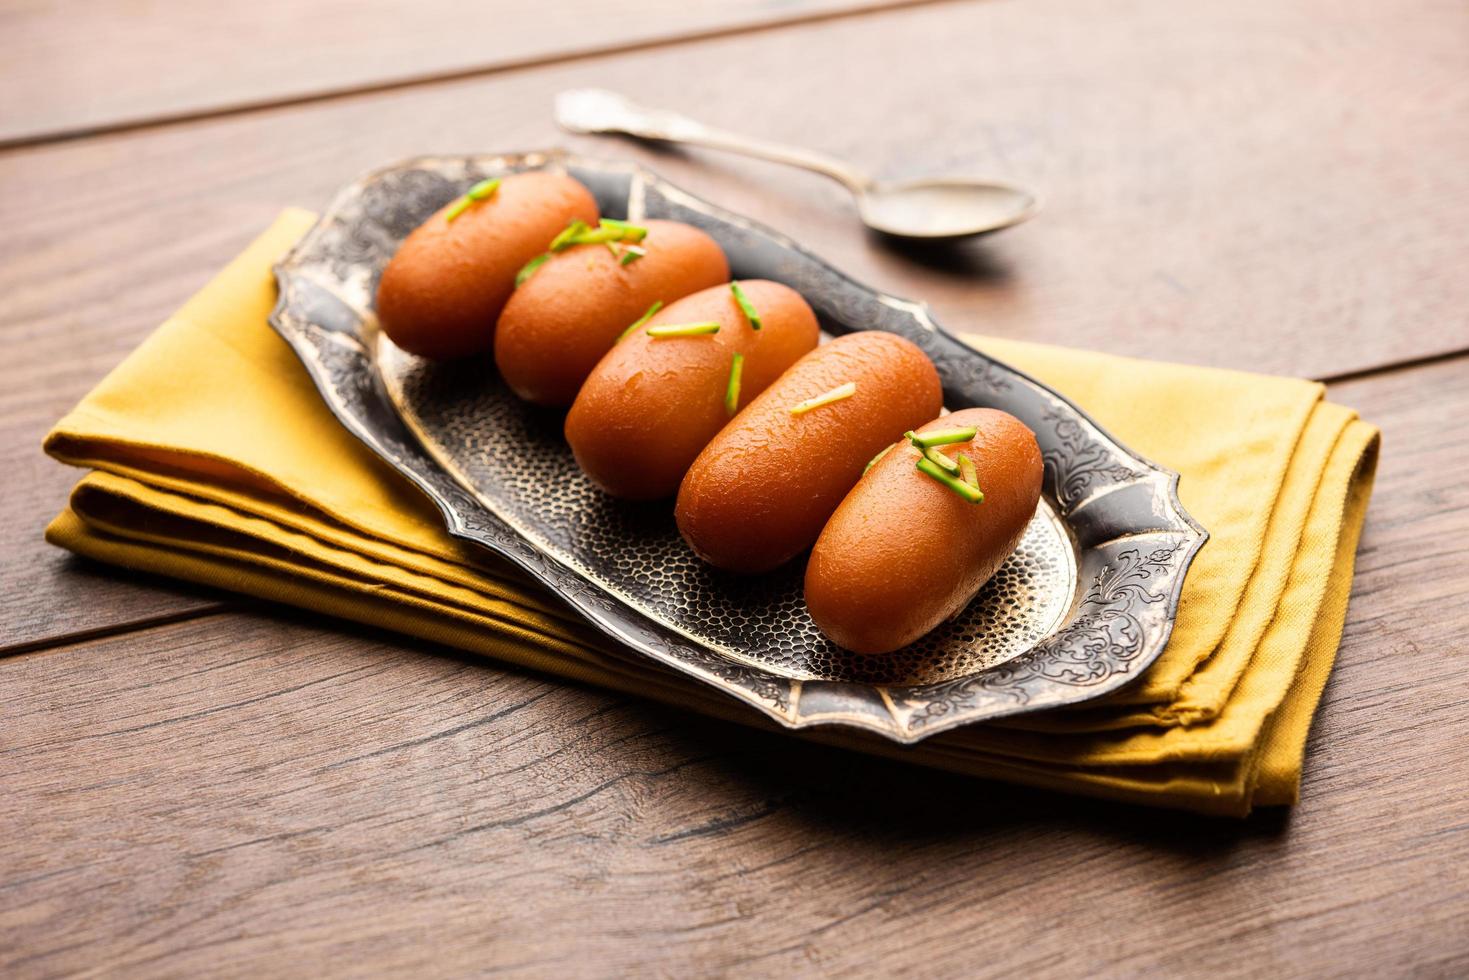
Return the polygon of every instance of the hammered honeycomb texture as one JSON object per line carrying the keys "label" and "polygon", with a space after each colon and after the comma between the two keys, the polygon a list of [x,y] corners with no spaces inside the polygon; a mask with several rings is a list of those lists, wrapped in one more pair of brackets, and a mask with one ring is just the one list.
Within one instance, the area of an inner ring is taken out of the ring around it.
{"label": "hammered honeycomb texture", "polygon": [[535,545],[651,617],[724,654],[788,677],[904,684],[937,682],[969,675],[1019,656],[1063,622],[1077,588],[1075,563],[1069,538],[1044,504],[1018,549],[966,610],[916,644],[889,656],[864,658],[835,646],[820,633],[806,611],[802,597],[803,562],[798,560],[771,574],[750,579],[721,573],[696,558],[677,534],[670,501],[633,504],[608,497],[581,474],[562,436],[564,413],[534,408],[519,401],[503,386],[490,360],[435,365],[410,357],[384,340],[379,343],[378,364],[390,396],[439,462],[473,490],[480,501]]}

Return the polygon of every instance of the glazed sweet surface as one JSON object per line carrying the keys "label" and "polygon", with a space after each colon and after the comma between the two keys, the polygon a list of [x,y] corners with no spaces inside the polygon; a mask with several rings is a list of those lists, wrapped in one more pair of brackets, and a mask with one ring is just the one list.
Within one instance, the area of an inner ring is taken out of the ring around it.
{"label": "glazed sweet surface", "polygon": [[1018,544],[1038,506],[1043,468],[1035,434],[1012,415],[994,409],[970,408],[925,423],[917,432],[974,427],[974,438],[936,448],[952,460],[963,454],[973,461],[984,499],[973,504],[915,468],[921,453],[905,439],[893,446],[859,481],[830,518],[812,550],[805,577],[805,599],[814,621],[834,642],[860,653],[887,653],[915,641],[966,606]]}
{"label": "glazed sweet surface", "polygon": [[[675,513],[679,529],[696,553],[719,568],[746,573],[765,571],[783,564],[811,545],[830,516],[874,454],[906,430],[938,415],[942,401],[938,374],[925,354],[910,342],[890,333],[865,332],[845,335],[808,353],[716,436],[693,463],[680,488]],[[800,415],[790,413],[793,406],[847,384],[857,386],[850,397]]]}
{"label": "glazed sweet surface", "polygon": [[[582,469],[608,493],[628,499],[652,499],[671,496],[698,454],[730,420],[726,396],[734,355],[742,357],[736,408],[744,408],[819,341],[817,317],[799,294],[782,284],[761,280],[740,282],[743,293],[758,312],[761,328],[756,331],[727,284],[708,288],[663,308],[643,327],[623,338],[604,356],[581,389],[566,419],[565,434]],[[718,322],[718,333],[683,337],[650,337],[646,326]]]}
{"label": "glazed sweet surface", "polygon": [[409,234],[383,272],[376,295],[376,311],[381,326],[394,343],[412,353],[435,359],[447,359],[489,351],[497,320],[515,288],[515,274],[573,219],[595,224],[600,213],[590,192],[572,177],[548,171],[531,171],[504,177],[492,195],[448,219],[458,200],[446,205]]}
{"label": "glazed sweet surface", "polygon": [[593,244],[577,245],[550,257],[516,290],[504,307],[494,337],[495,361],[504,379],[519,396],[533,403],[550,406],[570,406],[584,381],[622,333],[657,300],[666,305],[700,290],[727,282],[729,267],[721,248],[704,231],[679,222],[652,220],[641,223],[648,233],[640,243],[646,254],[627,265],[605,245]]}

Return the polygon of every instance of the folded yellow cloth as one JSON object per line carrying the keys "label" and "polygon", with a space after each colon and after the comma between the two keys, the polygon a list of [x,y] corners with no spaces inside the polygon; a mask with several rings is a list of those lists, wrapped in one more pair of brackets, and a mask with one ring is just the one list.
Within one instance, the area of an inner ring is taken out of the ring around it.
{"label": "folded yellow cloth", "polygon": [[[290,210],[93,390],[47,437],[46,450],[65,462],[92,468],[46,535],[62,547],[109,562],[205,583],[376,625],[562,676],[664,700],[754,725],[770,725],[754,711],[609,643],[506,564],[445,534],[436,508],[336,423],[290,349],[265,322],[275,296],[270,266],[313,222],[310,213]],[[1075,709],[949,732],[908,748],[853,731],[817,730],[808,737],[925,764],[1051,788],[1225,814],[1295,801],[1307,730],[1337,649],[1376,458],[1379,432],[1346,409],[1325,402],[1321,385],[1298,380],[1132,360],[995,339],[973,342],[1069,394],[1126,444],[1182,474],[1181,500],[1212,536],[1188,573],[1170,646],[1140,680],[1116,696]]]}

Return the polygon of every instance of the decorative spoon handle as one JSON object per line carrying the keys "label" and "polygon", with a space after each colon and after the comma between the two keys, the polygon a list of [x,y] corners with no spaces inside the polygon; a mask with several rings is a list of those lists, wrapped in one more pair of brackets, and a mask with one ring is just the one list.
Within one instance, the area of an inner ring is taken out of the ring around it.
{"label": "decorative spoon handle", "polygon": [[560,93],[555,100],[555,118],[564,129],[579,133],[621,133],[645,139],[698,145],[746,155],[807,169],[835,179],[857,194],[872,186],[872,179],[842,162],[814,152],[753,139],[715,129],[673,112],[643,107],[616,93],[601,89],[576,89]]}

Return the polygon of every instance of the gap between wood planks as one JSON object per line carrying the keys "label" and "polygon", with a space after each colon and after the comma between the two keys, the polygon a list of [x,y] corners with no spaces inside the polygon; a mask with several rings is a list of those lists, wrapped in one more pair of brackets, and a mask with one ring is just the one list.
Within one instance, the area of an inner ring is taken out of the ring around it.
{"label": "gap between wood planks", "polygon": [[28,653],[49,652],[70,646],[142,631],[215,615],[242,611],[249,608],[247,601],[231,599],[205,606],[181,610],[171,613],[126,621],[55,637],[25,641],[9,646],[0,646],[0,660]]}
{"label": "gap between wood planks", "polygon": [[1415,368],[1424,367],[1462,357],[1469,353],[1469,348],[1458,349],[1394,361],[1370,367],[1343,372],[1312,379],[1328,385],[1366,379],[1377,375],[1400,370],[1410,370]]}
{"label": "gap between wood planks", "polygon": [[[0,663],[10,656],[56,651],[79,644],[165,626],[184,621],[249,610],[254,600],[231,597],[216,604],[155,617],[148,617],[50,638],[24,642],[10,647],[0,646]],[[1469,364],[1469,349],[1455,352],[1401,361],[1334,376],[1315,379],[1327,384],[1355,382],[1460,359]]]}
{"label": "gap between wood planks", "polygon": [[769,32],[785,28],[854,18],[912,8],[969,2],[973,0],[889,0],[864,8],[814,11],[751,24],[736,24],[695,30],[676,36],[641,39],[506,60],[494,64],[409,75],[381,81],[329,87],[316,92],[223,105],[213,108],[160,113],[98,125],[41,132],[0,139],[0,155],[5,151],[80,140],[111,134],[132,132],[383,93],[564,64],[596,58],[666,48],[688,43]]}

